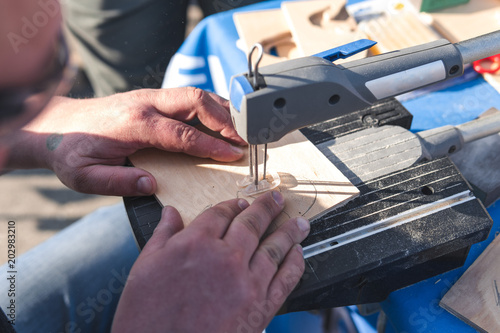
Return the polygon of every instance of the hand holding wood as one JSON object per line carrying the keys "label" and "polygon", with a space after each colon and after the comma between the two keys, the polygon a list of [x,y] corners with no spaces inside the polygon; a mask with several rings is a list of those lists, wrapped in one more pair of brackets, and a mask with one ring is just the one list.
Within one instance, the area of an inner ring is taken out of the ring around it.
{"label": "hand holding wood", "polygon": [[[142,148],[153,147],[172,152],[180,152],[199,157],[205,157],[224,162],[237,160],[243,156],[243,150],[230,144],[242,145],[246,144],[235,131],[230,118],[228,101],[218,96],[196,88],[179,88],[175,89],[139,90],[102,98],[79,100],[60,97],[56,97],[40,115],[15,135],[11,141],[12,152],[7,168],[48,168],[54,171],[65,185],[80,192],[109,195],[132,196],[153,194],[156,190],[156,179],[148,172],[138,168],[124,167],[127,157]],[[196,118],[209,129],[220,134],[226,141],[204,133],[186,123]]]}
{"label": "hand holding wood", "polygon": [[250,205],[243,199],[235,199],[223,202],[205,211],[185,228],[177,211],[171,207],[164,208],[161,221],[133,267],[119,303],[113,326],[113,332],[262,332],[296,285],[304,272],[304,262],[300,243],[309,233],[309,222],[302,218],[291,219],[264,239],[263,234],[273,219],[280,213],[284,206],[284,200],[279,192],[269,192],[262,195]]}

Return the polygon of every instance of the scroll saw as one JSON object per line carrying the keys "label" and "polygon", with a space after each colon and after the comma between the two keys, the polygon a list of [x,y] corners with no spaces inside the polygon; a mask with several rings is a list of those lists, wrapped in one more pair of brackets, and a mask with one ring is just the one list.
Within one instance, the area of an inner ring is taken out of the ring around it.
{"label": "scroll saw", "polygon": [[[250,152],[257,151],[256,146],[278,140],[290,131],[298,129],[324,153],[360,190],[360,195],[347,204],[311,221],[311,233],[303,242],[306,270],[299,284],[286,301],[282,311],[288,312],[376,302],[385,299],[390,292],[463,265],[470,246],[486,238],[493,223],[481,202],[475,196],[470,186],[448,156],[472,138],[468,134],[471,127],[445,128],[416,135],[409,132],[412,116],[402,105],[391,97],[437,82],[462,75],[465,64],[500,52],[500,31],[470,40],[455,44],[442,40],[403,50],[338,65],[331,64],[335,58],[345,58],[373,44],[369,41],[356,42],[314,56],[291,60],[258,69],[258,62],[253,66],[249,56],[249,72],[232,77],[230,92],[231,113],[237,131],[249,144]],[[161,216],[161,205],[152,197],[123,198],[138,245],[141,249],[150,237]],[[266,185],[265,168],[260,178],[256,153],[249,167],[249,176],[256,191]],[[485,135],[499,130],[475,121],[474,130]]]}

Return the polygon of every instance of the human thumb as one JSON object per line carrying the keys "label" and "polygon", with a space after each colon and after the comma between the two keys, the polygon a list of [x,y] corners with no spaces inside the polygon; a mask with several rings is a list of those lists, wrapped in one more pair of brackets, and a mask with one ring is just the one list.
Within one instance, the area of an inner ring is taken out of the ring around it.
{"label": "human thumb", "polygon": [[70,178],[69,182],[62,179],[65,184],[79,192],[104,195],[121,196],[142,196],[151,195],[156,192],[156,180],[151,174],[144,170],[133,167],[118,166],[98,165],[92,165],[84,168],[68,176]]}

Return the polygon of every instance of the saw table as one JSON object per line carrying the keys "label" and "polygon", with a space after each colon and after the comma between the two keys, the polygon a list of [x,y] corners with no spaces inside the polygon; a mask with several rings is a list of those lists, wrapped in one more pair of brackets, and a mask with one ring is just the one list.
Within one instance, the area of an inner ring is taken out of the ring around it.
{"label": "saw table", "polygon": [[[230,76],[246,70],[246,56],[237,46],[238,36],[232,20],[232,11],[211,16],[201,22],[186,41],[172,61],[165,79],[164,88],[180,84],[195,86],[216,92],[223,96],[228,97],[228,85]],[[439,300],[465,270],[491,241],[496,232],[500,231],[500,207],[498,203],[489,207],[488,211],[494,222],[488,239],[471,247],[464,266],[428,279],[392,293],[380,304],[390,321],[398,331],[417,332],[439,332],[454,329],[461,332],[473,332],[471,328],[442,309],[438,306]],[[500,98],[497,92],[481,78],[473,74],[464,82],[460,82],[455,86],[406,100],[402,103],[413,115],[412,130],[417,131],[429,129],[448,124],[456,125],[471,120],[490,107],[500,108]],[[155,219],[159,218],[153,206],[159,204],[149,198],[126,198],[127,207],[141,207],[132,214],[145,214],[142,233],[147,236],[148,227],[152,233]],[[294,327],[291,323],[307,321],[310,332],[314,332],[313,326],[320,329],[315,320],[305,313],[293,313],[277,317],[271,324],[267,331],[272,332],[284,331],[283,327]],[[433,262],[434,266],[441,266],[442,271],[459,266],[463,262],[453,262],[453,253],[448,256],[448,260]],[[329,135],[322,131],[308,132],[304,133],[312,141],[319,144]],[[256,10],[279,7],[280,3],[273,1],[247,7],[240,10]],[[425,267],[416,267],[409,275],[415,274],[418,279],[425,278]],[[396,126],[409,126],[408,119],[401,115]],[[439,164],[441,168],[451,167],[448,161],[440,160],[432,162]],[[462,261],[463,253],[455,253],[458,261]],[[139,245],[143,245],[146,239],[137,239]],[[374,118],[366,117],[366,121],[381,121]],[[190,60],[188,67],[183,67],[186,59]],[[387,281],[388,284],[397,283],[397,279]],[[360,279],[351,283],[364,284]],[[420,170],[412,170],[408,172],[423,172]],[[444,214],[443,219],[450,218]],[[445,230],[441,238],[446,236]],[[371,190],[366,188],[366,194]],[[330,304],[333,306],[345,304]],[[446,263],[452,266],[445,267]],[[463,251],[469,250],[467,246]]]}

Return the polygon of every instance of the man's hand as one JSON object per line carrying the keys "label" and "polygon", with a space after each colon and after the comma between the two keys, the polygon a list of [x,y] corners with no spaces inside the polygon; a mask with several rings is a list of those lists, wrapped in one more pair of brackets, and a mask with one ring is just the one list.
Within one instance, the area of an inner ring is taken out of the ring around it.
{"label": "man's hand", "polygon": [[179,88],[164,90],[139,90],[103,98],[80,100],[58,97],[54,98],[42,114],[14,136],[11,157],[7,165],[7,169],[40,167],[52,169],[66,186],[81,192],[98,194],[128,196],[153,194],[156,189],[156,182],[153,176],[144,170],[124,166],[126,158],[141,148],[154,147],[173,152],[183,152],[194,156],[211,158],[220,161],[233,161],[242,157],[243,153],[241,149],[221,139],[214,138],[185,123],[197,118],[209,129],[219,133],[230,142],[237,145],[247,144],[237,134],[232,124],[229,111],[229,102],[218,96],[195,88]]}
{"label": "man's hand", "polygon": [[279,192],[271,192],[262,195],[249,206],[244,199],[235,199],[221,203],[205,211],[184,229],[180,214],[173,207],[164,207],[162,218],[153,235],[143,250],[132,269],[122,295],[114,318],[113,332],[212,332],[217,333],[262,332],[298,282],[304,271],[304,263],[302,250],[299,244],[309,233],[309,222],[302,218],[291,219],[264,239],[263,235],[270,223],[283,209],[284,200]]}

